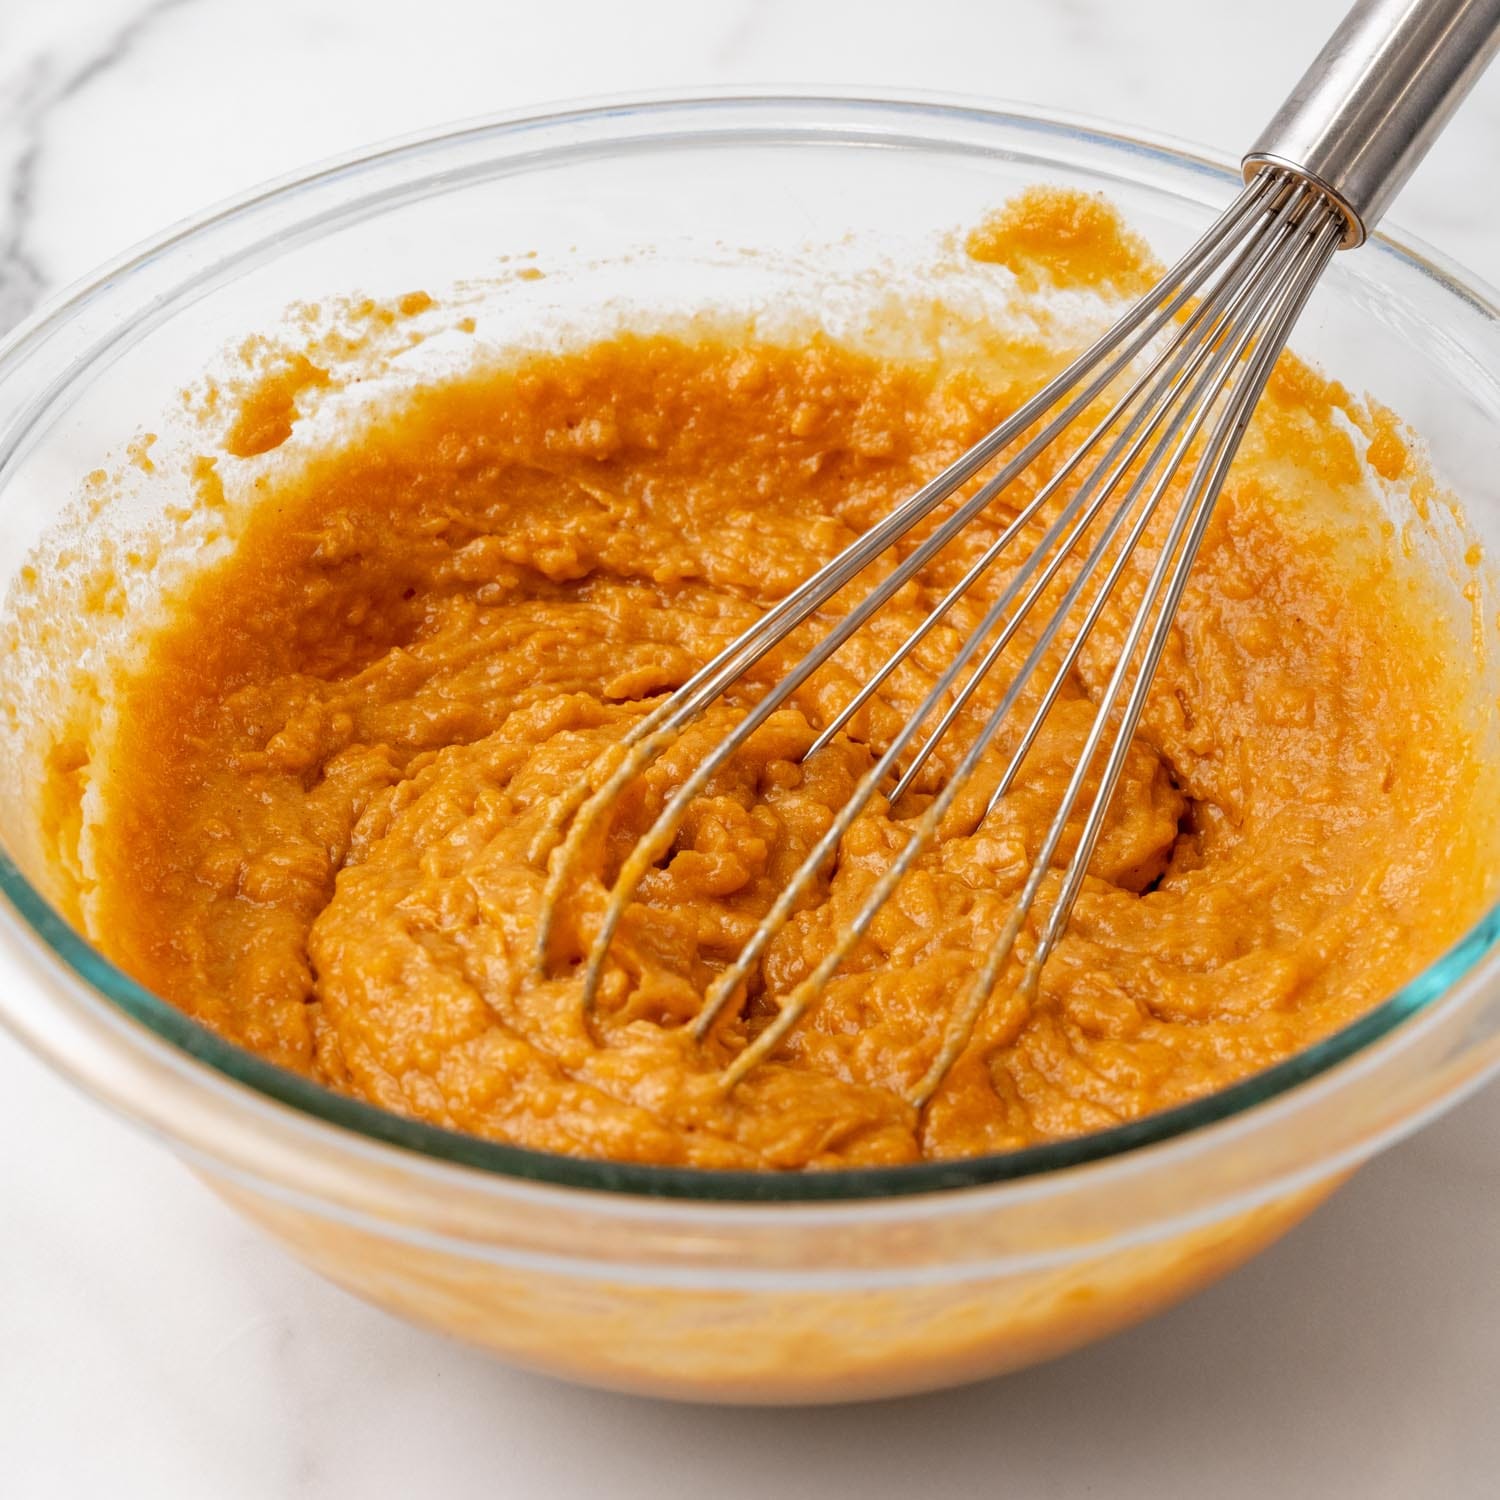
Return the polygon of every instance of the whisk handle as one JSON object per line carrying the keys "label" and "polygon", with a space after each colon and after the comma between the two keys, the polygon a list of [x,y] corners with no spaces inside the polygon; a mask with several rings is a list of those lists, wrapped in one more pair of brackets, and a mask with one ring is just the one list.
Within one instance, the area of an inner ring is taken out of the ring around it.
{"label": "whisk handle", "polygon": [[1285,166],[1317,182],[1339,202],[1350,222],[1345,248],[1362,243],[1500,47],[1500,0],[1358,0],[1244,158],[1246,181],[1265,165]]}

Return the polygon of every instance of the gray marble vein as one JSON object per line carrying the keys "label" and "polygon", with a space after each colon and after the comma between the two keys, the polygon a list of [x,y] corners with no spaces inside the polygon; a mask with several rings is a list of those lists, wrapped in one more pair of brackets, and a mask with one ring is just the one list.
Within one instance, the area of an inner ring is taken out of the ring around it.
{"label": "gray marble vein", "polygon": [[24,317],[49,287],[50,279],[31,247],[29,239],[39,167],[45,150],[48,127],[56,112],[83,93],[97,78],[120,65],[165,15],[193,2],[189,0],[152,0],[70,55],[50,50],[24,63],[18,77],[2,89],[10,103],[0,107],[0,143],[7,147],[0,197],[0,333]]}

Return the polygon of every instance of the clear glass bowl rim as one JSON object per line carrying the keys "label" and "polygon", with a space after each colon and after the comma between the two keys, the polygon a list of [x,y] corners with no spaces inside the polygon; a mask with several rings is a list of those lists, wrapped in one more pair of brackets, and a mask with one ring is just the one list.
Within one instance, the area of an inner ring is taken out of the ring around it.
{"label": "clear glass bowl rim", "polygon": [[[223,1039],[130,978],[78,935],[0,847],[0,891],[30,935],[93,993],[212,1074],[207,1083],[241,1085],[297,1111],[314,1125],[497,1177],[597,1192],[715,1202],[818,1203],[941,1193],[1034,1178],[1142,1150],[1243,1115],[1354,1058],[1413,1017],[1436,1008],[1452,988],[1481,969],[1500,973],[1500,903],[1491,909],[1451,948],[1378,1006],[1306,1050],[1215,1094],[1108,1130],[998,1155],[888,1167],[795,1173],[728,1171],[629,1164],[568,1157],[494,1142],[397,1116],[287,1071]],[[1239,169],[1214,152],[1074,114],[926,93],[733,89],[588,99],[540,110],[501,113],[374,145],[259,186],[169,228],[62,291],[0,341],[0,379],[11,374],[56,330],[139,268],[260,208],[365,168],[438,149],[559,127],[573,128],[576,136],[541,154],[560,161],[583,144],[623,151],[633,143],[623,127],[722,111],[728,133],[741,142],[785,140],[792,129],[778,113],[814,110],[844,117],[845,135],[823,124],[803,126],[804,136],[830,144],[866,139],[876,126],[887,143],[903,122],[962,123],[1083,144],[1201,173],[1229,187],[1239,183]],[[1499,325],[1500,293],[1410,235],[1374,235],[1361,254],[1395,257]],[[49,391],[18,414],[0,434],[0,477],[24,443],[32,420],[57,392]],[[911,135],[904,145],[941,148],[941,137]],[[137,314],[137,323],[169,311],[152,302]],[[103,348],[128,331],[115,328],[96,341]],[[667,137],[658,129],[637,142],[658,145]]]}

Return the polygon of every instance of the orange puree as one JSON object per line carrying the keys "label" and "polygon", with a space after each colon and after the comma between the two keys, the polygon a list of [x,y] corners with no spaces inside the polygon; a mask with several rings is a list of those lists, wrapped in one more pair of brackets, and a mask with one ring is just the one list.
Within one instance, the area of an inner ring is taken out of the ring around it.
{"label": "orange puree", "polygon": [[[903,1100],[933,1058],[949,1011],[1014,901],[1073,762],[1142,576],[1130,574],[1000,809],[974,827],[1016,735],[995,746],[944,830],[782,1052],[726,1096],[717,1079],[847,922],[1005,684],[998,670],[901,805],[872,807],[758,969],[738,1010],[701,1046],[682,1023],[1023,554],[996,568],[830,747],[802,760],[817,731],[992,539],[1031,489],[1022,482],[774,716],[696,801],[672,852],[644,882],[611,951],[592,1034],[580,1018],[578,968],[625,852],[729,722],[812,638],[804,629],[634,784],[567,896],[544,977],[528,973],[545,868],[532,847],[554,804],[636,718],[775,601],[1003,416],[1037,383],[1034,354],[1000,336],[962,368],[859,353],[820,336],[782,344],[694,335],[625,336],[428,386],[297,470],[275,477],[233,554],[201,572],[159,631],[120,702],[119,738],[103,788],[91,926],[125,968],[221,1033],[286,1066],[410,1117],[554,1152],[716,1167],[829,1167],[993,1152],[1109,1126],[1208,1093],[1291,1054],[1376,1003],[1454,937],[1478,901],[1479,875],[1453,852],[1473,769],[1416,595],[1391,589],[1377,511],[1363,490],[1361,423],[1382,474],[1407,464],[1398,430],[1289,358],[1283,361],[1219,505],[1070,929],[1025,1007],[1005,974],[973,1043],[921,1118]],[[1144,253],[1097,202],[1034,193],[970,241],[971,254],[1032,275],[1057,243],[1056,280],[1127,287],[1144,275]],[[247,453],[290,430],[297,391],[320,372],[291,363],[266,387],[236,433]]]}

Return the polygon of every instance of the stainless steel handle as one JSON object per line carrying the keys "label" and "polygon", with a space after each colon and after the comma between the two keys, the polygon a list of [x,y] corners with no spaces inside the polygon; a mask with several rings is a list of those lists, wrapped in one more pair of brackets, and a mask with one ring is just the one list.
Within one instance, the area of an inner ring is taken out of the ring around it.
{"label": "stainless steel handle", "polygon": [[1242,161],[1246,181],[1267,164],[1288,167],[1320,185],[1341,205],[1350,223],[1345,247],[1361,244],[1500,47],[1500,0],[1358,0]]}

